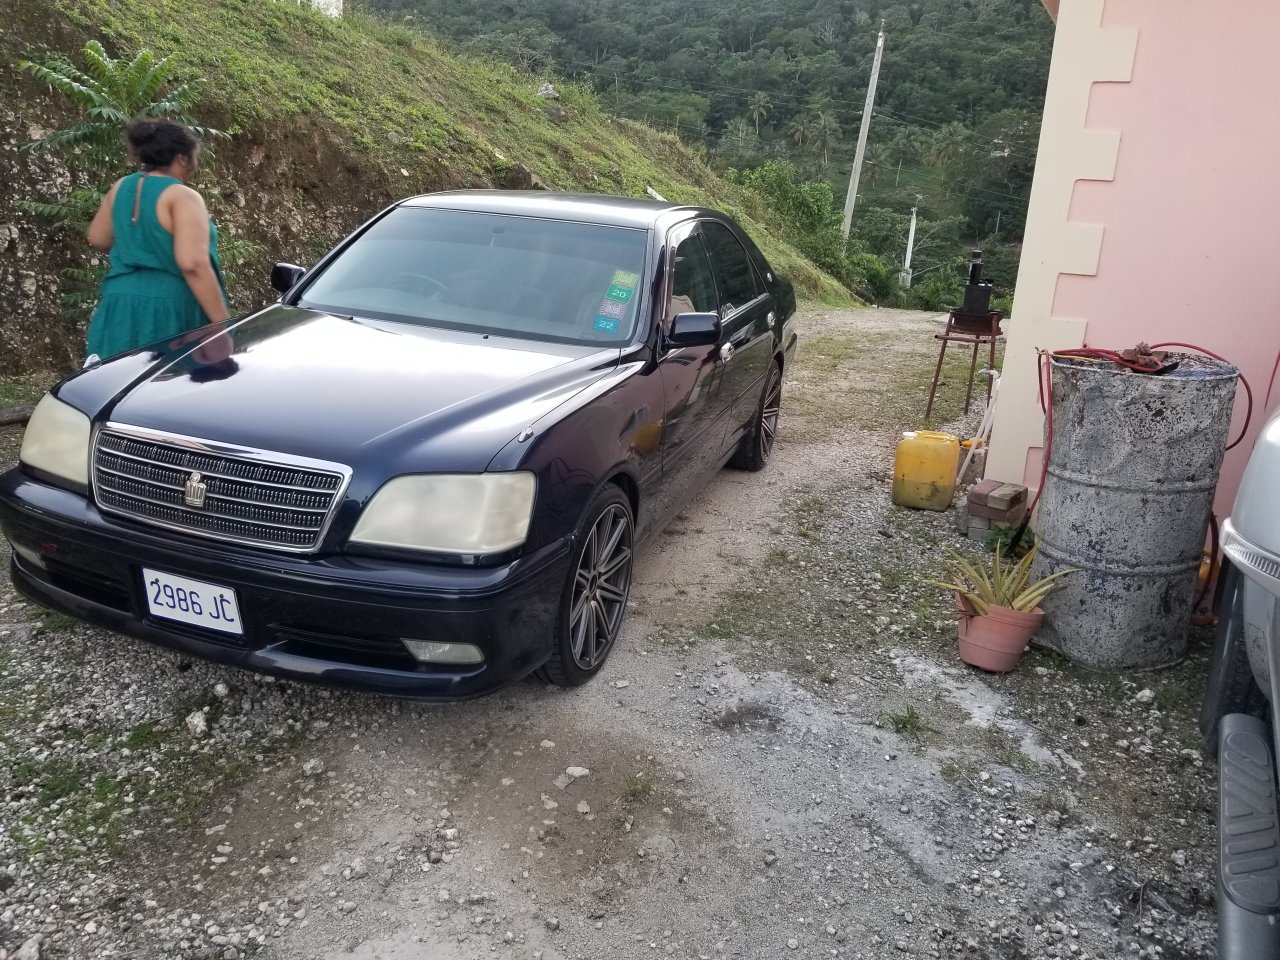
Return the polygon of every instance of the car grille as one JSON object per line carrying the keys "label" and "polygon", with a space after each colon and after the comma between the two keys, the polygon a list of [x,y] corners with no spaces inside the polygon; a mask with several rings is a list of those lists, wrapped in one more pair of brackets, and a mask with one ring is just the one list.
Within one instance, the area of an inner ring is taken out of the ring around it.
{"label": "car grille", "polygon": [[[236,542],[298,552],[316,549],[347,478],[341,470],[271,461],[270,454],[228,452],[203,446],[198,442],[177,442],[158,437],[140,437],[106,428],[99,432],[93,461],[95,498],[102,509],[160,526]],[[184,496],[194,473],[204,486],[204,503],[198,507],[189,506]]]}

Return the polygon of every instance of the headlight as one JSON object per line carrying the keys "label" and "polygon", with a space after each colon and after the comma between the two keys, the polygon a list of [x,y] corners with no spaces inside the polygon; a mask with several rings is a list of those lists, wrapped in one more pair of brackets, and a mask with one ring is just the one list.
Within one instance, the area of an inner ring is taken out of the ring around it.
{"label": "headlight", "polygon": [[363,512],[350,539],[354,542],[443,553],[470,554],[496,553],[520,545],[526,538],[532,512],[536,480],[531,472],[457,475],[412,475],[395,478],[380,488]]}
{"label": "headlight", "polygon": [[66,481],[82,489],[87,489],[89,480],[89,455],[91,428],[89,417],[50,394],[45,394],[33,411],[23,438],[19,457],[20,462],[34,469]]}

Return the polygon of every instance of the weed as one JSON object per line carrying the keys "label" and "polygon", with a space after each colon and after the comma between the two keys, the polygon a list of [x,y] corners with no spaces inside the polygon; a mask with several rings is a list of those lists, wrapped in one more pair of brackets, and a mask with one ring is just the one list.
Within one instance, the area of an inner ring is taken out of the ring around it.
{"label": "weed", "polygon": [[924,717],[918,713],[912,704],[908,704],[903,711],[889,715],[889,720],[896,734],[918,739],[925,733],[940,733],[937,729],[930,725]]}
{"label": "weed", "polygon": [[641,773],[627,775],[624,781],[623,793],[625,798],[632,802],[639,802],[648,798],[653,793],[653,783]]}
{"label": "weed", "polygon": [[79,625],[79,621],[63,613],[42,608],[39,613],[41,630],[52,633],[63,633],[71,631]]}
{"label": "weed", "polygon": [[834,684],[836,680],[835,674],[828,670],[824,670],[818,674],[818,680],[825,684]]}
{"label": "weed", "polygon": [[717,639],[728,639],[734,635],[734,631],[731,626],[713,622],[705,626],[701,632],[704,636]]}
{"label": "weed", "polygon": [[147,722],[139,724],[131,728],[124,741],[123,747],[131,751],[136,751],[160,746],[166,741],[167,735],[164,731],[157,729],[155,724]]}

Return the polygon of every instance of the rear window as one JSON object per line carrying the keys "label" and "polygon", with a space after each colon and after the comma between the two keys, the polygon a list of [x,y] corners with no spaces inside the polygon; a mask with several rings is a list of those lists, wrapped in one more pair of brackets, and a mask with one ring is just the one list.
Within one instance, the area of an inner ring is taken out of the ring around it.
{"label": "rear window", "polygon": [[583,344],[621,344],[630,340],[635,330],[648,237],[643,229],[475,212],[401,206],[376,223],[305,288],[299,305],[328,312],[556,342]]}

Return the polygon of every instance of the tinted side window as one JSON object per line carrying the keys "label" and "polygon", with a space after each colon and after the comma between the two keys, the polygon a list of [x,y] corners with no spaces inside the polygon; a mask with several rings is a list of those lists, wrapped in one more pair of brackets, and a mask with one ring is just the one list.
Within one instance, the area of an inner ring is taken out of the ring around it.
{"label": "tinted side window", "polygon": [[675,251],[671,295],[666,317],[668,323],[676,314],[692,312],[717,312],[716,289],[710,262],[702,242],[698,235],[694,234],[680,243]]}
{"label": "tinted side window", "polygon": [[728,228],[717,222],[707,221],[699,224],[717,271],[722,286],[721,301],[726,312],[743,306],[753,300],[762,292],[744,247]]}

